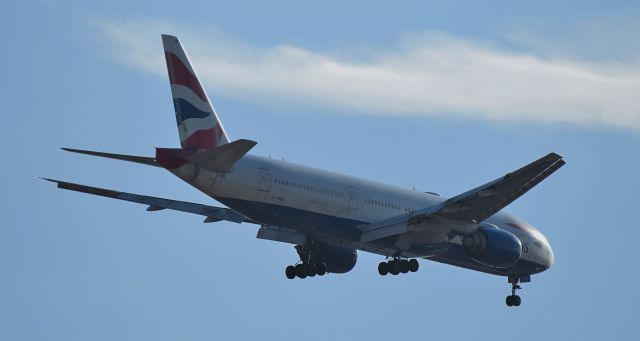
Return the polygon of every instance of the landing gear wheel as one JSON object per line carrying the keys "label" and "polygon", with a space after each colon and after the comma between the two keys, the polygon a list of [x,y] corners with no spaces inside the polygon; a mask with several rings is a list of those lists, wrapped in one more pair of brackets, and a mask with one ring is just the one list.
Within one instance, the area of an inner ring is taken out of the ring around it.
{"label": "landing gear wheel", "polygon": [[312,264],[307,266],[307,274],[309,277],[313,277],[317,274],[317,270],[315,265]]}
{"label": "landing gear wheel", "polygon": [[507,306],[511,307],[512,306],[520,306],[521,302],[521,300],[520,296],[516,295],[511,295],[506,297],[506,302]]}
{"label": "landing gear wheel", "polygon": [[290,279],[294,279],[296,276],[296,270],[295,266],[292,266],[290,265],[286,267],[285,272],[287,278]]}
{"label": "landing gear wheel", "polygon": [[506,299],[506,304],[509,308],[510,307],[514,305],[513,299],[513,296],[507,296]]}
{"label": "landing gear wheel", "polygon": [[403,259],[404,260],[400,260],[400,271],[403,273],[408,273],[410,269],[409,263],[407,260]]}
{"label": "landing gear wheel", "polygon": [[516,295],[514,296],[513,297],[513,305],[516,306],[520,306],[521,302],[521,300],[520,296]]}
{"label": "landing gear wheel", "polygon": [[409,270],[412,272],[417,272],[419,268],[419,262],[415,259],[411,259],[408,261],[409,265]]}
{"label": "landing gear wheel", "polygon": [[378,266],[378,271],[380,275],[384,276],[388,274],[389,272],[389,268],[387,263],[385,262],[380,262]]}
{"label": "landing gear wheel", "polygon": [[318,263],[317,265],[316,263],[316,268],[318,276],[324,276],[327,272],[327,268],[325,263]]}
{"label": "landing gear wheel", "polygon": [[389,273],[390,273],[393,275],[398,275],[400,272],[400,265],[399,261],[395,260],[394,260],[387,262],[387,265],[389,269]]}
{"label": "landing gear wheel", "polygon": [[302,264],[297,264],[295,267],[297,277],[303,279],[307,277],[306,270],[305,266]]}

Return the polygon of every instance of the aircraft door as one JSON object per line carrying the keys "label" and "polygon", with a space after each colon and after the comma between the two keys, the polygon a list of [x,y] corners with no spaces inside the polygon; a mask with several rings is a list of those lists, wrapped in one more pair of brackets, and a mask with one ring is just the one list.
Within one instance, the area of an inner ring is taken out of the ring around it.
{"label": "aircraft door", "polygon": [[357,192],[356,192],[355,188],[351,186],[347,186],[345,191],[348,208],[353,211],[357,210],[358,208]]}
{"label": "aircraft door", "polygon": [[269,192],[270,191],[271,183],[271,177],[270,170],[265,168],[260,168],[259,171],[259,191],[265,192]]}

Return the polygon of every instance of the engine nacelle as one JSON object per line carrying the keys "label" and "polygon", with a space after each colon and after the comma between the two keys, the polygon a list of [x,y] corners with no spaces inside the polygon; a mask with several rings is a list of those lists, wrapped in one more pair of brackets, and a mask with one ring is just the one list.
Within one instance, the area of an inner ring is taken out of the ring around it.
{"label": "engine nacelle", "polygon": [[462,242],[465,252],[476,261],[484,265],[497,268],[507,268],[517,263],[521,256],[522,252],[522,243],[513,233],[490,226],[481,226],[478,231],[464,238]]}
{"label": "engine nacelle", "polygon": [[357,261],[357,251],[354,249],[347,248],[323,243],[319,245],[319,251],[317,256],[317,260],[326,264],[328,272],[335,273],[346,273],[353,269]]}

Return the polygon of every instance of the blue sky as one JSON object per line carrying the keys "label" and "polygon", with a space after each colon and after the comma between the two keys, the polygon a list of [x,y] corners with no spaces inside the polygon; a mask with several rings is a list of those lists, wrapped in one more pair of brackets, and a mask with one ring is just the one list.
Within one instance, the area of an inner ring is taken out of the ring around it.
{"label": "blue sky", "polygon": [[[3,159],[3,223],[0,229],[0,293],[0,337],[4,340],[85,340],[301,338],[305,340],[414,338],[453,339],[615,339],[639,337],[634,327],[640,320],[640,294],[634,289],[639,263],[634,241],[640,238],[636,216],[640,137],[640,48],[636,33],[640,27],[640,5],[631,1],[540,1],[530,5],[514,5],[509,2],[327,2],[323,5],[294,2],[251,3],[202,1],[178,6],[175,2],[126,2],[39,1],[7,4],[0,15],[4,35],[0,91],[6,114],[2,134],[7,153]],[[230,224],[202,224],[200,217],[174,212],[147,213],[142,206],[57,190],[35,177],[44,176],[134,192],[204,203],[214,202],[162,170],[69,154],[57,149],[65,146],[152,156],[154,147],[173,147],[178,143],[166,75],[157,67],[162,55],[160,33],[180,34],[230,136],[258,140],[254,153],[452,196],[501,175],[553,150],[566,157],[567,165],[507,209],[540,229],[548,237],[556,256],[556,265],[524,286],[522,307],[507,310],[503,298],[510,291],[505,279],[425,261],[417,274],[382,278],[375,272],[379,257],[362,253],[352,273],[305,280],[286,281],[283,267],[298,260],[291,246],[255,239],[255,226]]]}

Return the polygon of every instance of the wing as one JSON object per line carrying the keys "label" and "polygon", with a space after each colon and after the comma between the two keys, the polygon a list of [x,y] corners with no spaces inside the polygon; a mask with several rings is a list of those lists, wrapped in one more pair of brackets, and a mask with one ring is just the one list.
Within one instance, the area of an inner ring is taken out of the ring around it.
{"label": "wing", "polygon": [[560,155],[551,153],[531,163],[502,177],[445,201],[440,209],[435,213],[445,218],[476,223],[483,221],[517,199],[557,170],[565,164]]}
{"label": "wing", "polygon": [[196,214],[206,217],[205,223],[221,221],[223,220],[238,223],[246,222],[256,224],[260,223],[230,209],[168,199],[122,192],[72,183],[52,179],[42,178],[45,180],[56,183],[58,188],[122,200],[132,202],[148,205],[147,211],[155,211],[167,209]]}
{"label": "wing", "polygon": [[437,204],[411,213],[404,214],[365,226],[360,240],[365,242],[403,233],[408,231],[410,225],[418,224],[423,220],[436,216],[441,218],[463,222],[478,223],[486,219],[517,199],[565,164],[561,156],[555,153],[551,153],[519,169],[493,181]]}

